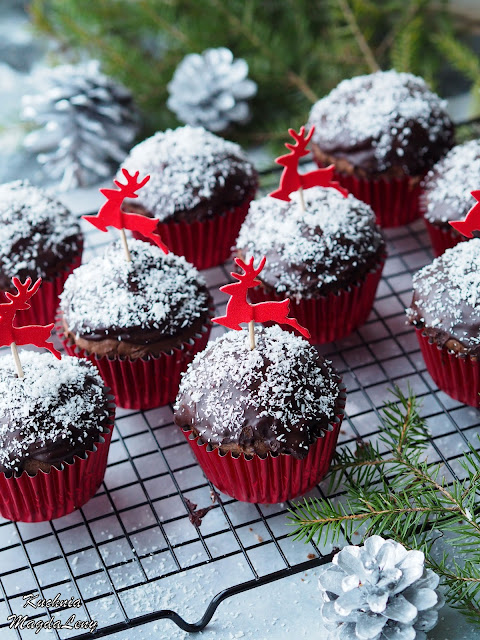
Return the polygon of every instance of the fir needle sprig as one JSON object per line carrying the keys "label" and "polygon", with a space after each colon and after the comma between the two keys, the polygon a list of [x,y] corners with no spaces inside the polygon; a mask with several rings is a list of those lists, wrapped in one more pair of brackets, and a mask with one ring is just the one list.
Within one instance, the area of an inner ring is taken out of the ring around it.
{"label": "fir needle sprig", "polygon": [[[396,402],[389,403],[383,411],[381,430],[375,442],[358,442],[354,452],[343,446],[337,453],[329,476],[330,482],[329,493],[339,489],[341,484],[345,492],[337,500],[312,498],[306,499],[290,512],[289,520],[294,529],[292,535],[297,539],[308,542],[314,540],[319,544],[337,541],[341,537],[351,538],[354,533],[361,533],[362,539],[374,534],[387,535],[408,547],[423,550],[427,565],[440,575],[446,590],[447,601],[467,616],[469,620],[480,625],[480,526],[477,507],[480,491],[480,454],[471,446],[460,462],[465,476],[463,480],[446,478],[447,471],[442,463],[428,461],[425,450],[429,443],[429,435],[424,422],[419,413],[419,402],[410,391],[407,396],[395,387]],[[445,545],[446,550],[440,558],[438,549],[440,539]]]}

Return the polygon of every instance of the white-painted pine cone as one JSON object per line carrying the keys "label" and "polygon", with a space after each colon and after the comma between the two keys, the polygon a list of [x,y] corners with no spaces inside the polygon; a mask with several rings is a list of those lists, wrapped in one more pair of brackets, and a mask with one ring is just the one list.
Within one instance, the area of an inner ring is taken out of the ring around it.
{"label": "white-painted pine cone", "polygon": [[111,174],[114,166],[124,159],[135,137],[139,123],[138,113],[131,94],[127,89],[100,72],[98,60],[76,65],[63,65],[44,71],[38,82],[40,93],[24,96],[22,102],[22,117],[35,123],[41,127],[26,136],[24,146],[31,151],[38,154],[37,158],[49,176],[61,180],[60,188],[64,190],[82,186]]}
{"label": "white-painted pine cone", "polygon": [[183,123],[195,126],[202,126],[211,131],[217,132],[225,130],[231,123],[245,124],[250,119],[250,110],[247,100],[256,95],[257,85],[248,77],[248,63],[243,59],[234,59],[233,54],[228,48],[220,47],[205,50],[202,54],[189,54],[180,62],[168,87],[169,95],[167,105]]}
{"label": "white-painted pine cone", "polygon": [[438,618],[438,611],[443,605],[443,598],[437,588],[439,581],[437,574],[424,566],[424,554],[416,550],[407,550],[399,543],[376,535],[366,539],[363,546],[347,546],[337,554],[319,577],[319,586],[322,592],[323,600],[321,615],[332,640],[426,640],[426,633],[436,625]]}

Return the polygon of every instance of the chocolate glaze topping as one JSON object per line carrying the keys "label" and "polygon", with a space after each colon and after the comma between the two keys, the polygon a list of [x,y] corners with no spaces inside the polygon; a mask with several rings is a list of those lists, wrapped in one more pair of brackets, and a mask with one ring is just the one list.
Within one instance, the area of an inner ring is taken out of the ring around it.
{"label": "chocolate glaze topping", "polygon": [[95,366],[86,360],[65,356],[60,361],[46,353],[23,351],[21,355],[25,378],[20,380],[16,374],[10,353],[0,357],[0,472],[19,475],[23,470],[33,474],[40,468],[47,471],[50,466],[71,460],[74,455],[83,456],[86,451],[91,451],[110,423],[111,404],[104,384]]}
{"label": "chocolate glaze topping", "polygon": [[[126,262],[120,241],[110,245],[103,256],[96,257],[74,271],[66,281],[60,304],[67,332],[76,339],[80,338],[89,343],[108,341],[108,354],[132,355],[132,345],[138,345],[146,349],[134,349],[136,357],[155,352],[169,344],[176,347],[176,338],[180,337],[181,341],[188,339],[206,323],[209,315],[210,298],[205,282],[196,269],[182,257],[170,253],[166,255],[157,247],[139,240],[128,239],[132,262]],[[94,352],[99,353],[93,344]]]}
{"label": "chocolate glaze topping", "polygon": [[175,408],[175,423],[182,428],[189,428],[205,442],[217,447],[224,453],[265,456],[269,453],[290,454],[299,459],[306,457],[309,448],[326,430],[330,430],[340,404],[340,380],[329,362],[325,361],[307,341],[276,326],[268,328],[255,325],[256,348],[250,351],[247,331],[225,333],[208,346],[206,350],[197,355],[183,376]]}
{"label": "chocolate glaze topping", "polygon": [[439,345],[455,352],[478,356],[480,352],[480,239],[475,238],[447,250],[439,257],[418,272],[413,279],[413,297],[411,305],[406,311],[410,323],[422,330]]}
{"label": "chocolate glaze topping", "polygon": [[292,202],[288,203],[271,197],[266,197],[253,201],[236,243],[239,254],[244,258],[252,256],[258,258],[266,254],[266,264],[259,278],[263,283],[281,293],[301,297],[318,297],[349,286],[359,281],[371,270],[377,266],[385,253],[385,245],[381,231],[375,223],[375,216],[369,206],[350,195],[346,198],[333,188],[312,187],[304,192],[306,213],[301,210],[296,194],[292,194]]}
{"label": "chocolate glaze topping", "polygon": [[321,151],[347,161],[355,168],[372,177],[398,167],[407,175],[414,176],[423,174],[453,145],[453,125],[446,111],[446,102],[429,90],[424,80],[411,74],[391,70],[344,80],[329,94],[314,105],[310,113],[309,126],[316,125],[313,142]]}
{"label": "chocolate glaze topping", "polygon": [[131,172],[140,171],[140,175],[150,174],[150,181],[141,189],[137,200],[125,203],[124,209],[143,213],[156,218],[163,222],[204,220],[241,204],[252,197],[257,185],[258,177],[254,168],[238,145],[220,138],[200,127],[185,126],[176,129],[159,132],[134,147],[121,166]]}
{"label": "chocolate glaze topping", "polygon": [[39,277],[46,278],[53,276],[73,261],[81,249],[82,239],[79,226],[74,216],[59,202],[52,199],[44,192],[26,181],[17,181],[0,185],[0,290],[11,290],[11,280],[14,275],[23,281],[28,275],[34,280]]}
{"label": "chocolate glaze topping", "polygon": [[439,161],[427,175],[423,182],[423,189],[422,200],[425,216],[431,223],[441,226],[453,233],[457,233],[447,222],[454,220],[463,220],[471,207],[476,203],[470,192],[478,189],[480,185],[480,140],[472,140],[451,149],[444,158]]}

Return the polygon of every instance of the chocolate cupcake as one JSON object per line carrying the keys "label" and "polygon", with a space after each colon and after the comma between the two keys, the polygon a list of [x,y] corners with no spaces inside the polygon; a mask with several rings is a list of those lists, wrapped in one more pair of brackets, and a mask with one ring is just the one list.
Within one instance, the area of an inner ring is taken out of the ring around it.
{"label": "chocolate cupcake", "polygon": [[81,506],[94,495],[103,479],[113,424],[114,407],[111,397],[95,367],[85,360],[65,356],[58,361],[49,354],[23,351],[22,366],[26,377],[18,378],[10,354],[0,357],[0,515],[11,520],[33,521],[47,520],[63,516]]}
{"label": "chocolate cupcake", "polygon": [[183,431],[207,477],[222,492],[243,501],[273,503],[296,497],[311,489],[327,472],[334,450],[343,414],[345,395],[341,381],[329,362],[325,361],[307,341],[276,326],[268,328],[256,325],[256,349],[250,350],[247,332],[228,332],[219,337],[194,359],[183,377],[175,407],[175,422]]}
{"label": "chocolate cupcake", "polygon": [[104,379],[114,392],[118,405],[128,408],[146,409],[172,402],[176,395],[181,374],[196,352],[205,347],[210,331],[210,297],[205,283],[194,267],[183,258],[170,253],[166,255],[156,246],[137,240],[130,240],[129,245],[132,261],[127,263],[119,242],[109,246],[103,256],[97,257],[75,270],[67,280],[60,304],[60,316],[56,325],[68,353],[88,358],[97,365]]}
{"label": "chocolate cupcake", "polygon": [[311,147],[320,166],[335,164],[337,180],[355,196],[371,205],[377,216],[377,221],[383,226],[398,226],[411,221],[419,215],[418,195],[420,182],[425,173],[446,153],[453,143],[453,125],[446,111],[446,103],[430,90],[422,79],[413,75],[390,70],[357,77],[342,81],[330,94],[313,105],[308,124],[316,126]]}
{"label": "chocolate cupcake", "polygon": [[61,203],[51,198],[43,191],[25,181],[17,181],[0,185],[0,291],[10,291],[13,276],[19,277],[23,282],[28,276],[34,280],[40,277],[44,280],[41,290],[32,301],[31,310],[20,312],[19,317],[24,324],[29,323],[47,324],[54,321],[59,296],[68,275],[81,261],[83,240],[77,220]]}
{"label": "chocolate cupcake", "polygon": [[447,250],[439,257],[418,272],[413,279],[413,297],[411,305],[407,310],[408,321],[416,328],[417,335],[428,370],[438,387],[457,400],[473,406],[479,406],[480,380],[479,358],[480,350],[480,239],[475,238]]}
{"label": "chocolate cupcake", "polygon": [[421,207],[434,251],[436,256],[441,255],[447,248],[452,247],[466,238],[449,225],[449,221],[464,220],[471,206],[476,202],[470,192],[479,188],[480,182],[480,140],[472,140],[451,149],[444,158],[439,161],[427,175],[422,184]]}
{"label": "chocolate cupcake", "polygon": [[236,244],[238,254],[244,261],[250,256],[267,256],[266,265],[259,277],[261,285],[248,293],[253,302],[289,298],[291,302],[291,314],[310,331],[312,343],[323,343],[342,338],[364,322],[370,313],[385,259],[386,248],[382,234],[375,222],[375,217],[369,206],[350,195],[346,198],[334,188],[313,187],[304,192],[306,211],[301,210],[296,193],[290,203],[268,197],[251,202],[250,211],[242,227]]}
{"label": "chocolate cupcake", "polygon": [[142,190],[136,202],[125,203],[124,209],[159,219],[158,231],[166,244],[175,254],[183,255],[200,270],[225,262],[248,209],[248,204],[255,194],[259,177],[239,146],[220,138],[200,127],[186,126],[157,133],[134,147],[122,166],[131,172],[138,171],[143,175],[150,174],[150,180]]}

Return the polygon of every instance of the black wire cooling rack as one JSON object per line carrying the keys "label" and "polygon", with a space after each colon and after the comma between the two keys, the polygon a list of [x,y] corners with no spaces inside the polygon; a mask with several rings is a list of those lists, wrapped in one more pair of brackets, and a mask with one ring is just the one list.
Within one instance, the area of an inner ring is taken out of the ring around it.
{"label": "black wire cooling rack", "polygon": [[[96,496],[78,512],[52,522],[33,524],[12,523],[0,520],[0,632],[3,640],[33,638],[32,632],[9,629],[8,615],[25,615],[23,595],[35,593],[48,600],[60,592],[62,599],[80,598],[82,607],[74,609],[77,619],[99,622],[94,637],[103,637],[166,617],[186,631],[199,631],[207,625],[222,600],[245,591],[318,566],[330,560],[331,549],[291,540],[286,516],[292,503],[273,505],[250,505],[217,495],[197,465],[181,431],[173,424],[171,406],[144,412],[118,411],[105,480]],[[373,310],[366,324],[346,339],[319,348],[341,374],[348,390],[347,413],[339,438],[340,446],[355,446],[358,438],[371,439],[378,433],[379,411],[389,398],[389,390],[395,384],[406,390],[408,383],[422,401],[422,412],[432,433],[428,459],[443,461],[447,474],[462,475],[458,460],[471,442],[476,445],[480,414],[477,410],[461,405],[438,390],[425,369],[414,331],[405,324],[404,308],[411,302],[411,274],[433,259],[429,242],[422,220],[404,228],[387,230],[388,256]],[[220,315],[227,298],[217,289],[229,279],[230,264],[203,272]],[[99,252],[111,238],[85,227],[86,259]],[[39,607],[29,618],[67,620],[73,609]],[[52,638],[92,638],[86,629],[74,631],[52,631]],[[271,170],[262,175],[263,187],[278,180],[278,171]],[[308,495],[325,497],[326,484],[321,484]],[[210,508],[199,524],[195,504],[200,509]],[[224,331],[222,327],[214,326],[212,338]],[[81,213],[91,213],[96,204],[92,204]],[[200,600],[201,611],[192,605]]]}

